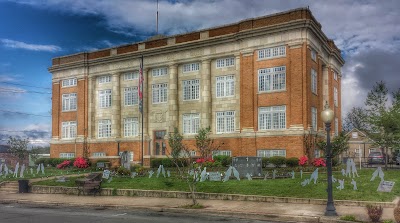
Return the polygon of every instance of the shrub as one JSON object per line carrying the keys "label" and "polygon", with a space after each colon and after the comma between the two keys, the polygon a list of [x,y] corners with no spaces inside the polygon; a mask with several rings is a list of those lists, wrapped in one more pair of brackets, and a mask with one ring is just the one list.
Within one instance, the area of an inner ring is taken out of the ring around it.
{"label": "shrub", "polygon": [[213,158],[215,161],[220,163],[222,167],[226,167],[231,165],[232,161],[232,158],[230,156],[222,155],[216,155],[218,156],[214,156]]}
{"label": "shrub", "polygon": [[69,167],[71,165],[71,161],[70,160],[66,160],[61,163],[57,165],[58,170],[59,169],[63,169]]}
{"label": "shrub", "polygon": [[307,166],[308,164],[308,157],[304,155],[305,156],[300,157],[298,164],[301,166]]}
{"label": "shrub", "polygon": [[383,208],[380,206],[371,205],[367,205],[366,207],[368,212],[368,215],[372,222],[379,222],[380,218],[381,219],[383,212]]}
{"label": "shrub", "polygon": [[75,167],[80,168],[88,168],[89,166],[89,165],[86,159],[82,158],[83,157],[80,157],[76,158],[74,163],[73,164]]}
{"label": "shrub", "polygon": [[271,157],[269,158],[269,162],[275,166],[276,168],[280,168],[281,166],[285,164],[286,160],[286,158],[284,157],[278,156],[274,156],[276,157]]}
{"label": "shrub", "polygon": [[262,157],[262,167],[265,167],[263,168],[267,167],[267,166],[270,162],[268,157]]}
{"label": "shrub", "polygon": [[118,175],[123,176],[129,176],[131,175],[131,171],[121,166],[116,170],[116,171]]}
{"label": "shrub", "polygon": [[[172,159],[168,158],[154,158],[156,159],[152,159],[150,163],[151,168],[157,168],[161,165],[165,166],[164,167],[164,168],[171,167],[175,167],[175,165],[172,161]],[[179,162],[179,164],[183,164],[183,166],[186,166],[186,159],[182,158],[181,159],[182,162]]]}
{"label": "shrub", "polygon": [[326,165],[325,159],[321,158],[316,158],[315,160],[314,158],[313,165],[313,166],[318,167],[325,167]]}
{"label": "shrub", "polygon": [[296,157],[293,157],[286,159],[286,166],[289,167],[297,167],[299,164],[299,159]]}

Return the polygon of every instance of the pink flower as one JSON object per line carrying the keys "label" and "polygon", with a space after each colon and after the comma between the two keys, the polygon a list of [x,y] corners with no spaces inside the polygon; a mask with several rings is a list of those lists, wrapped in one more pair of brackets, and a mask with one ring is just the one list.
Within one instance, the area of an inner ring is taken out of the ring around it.
{"label": "pink flower", "polygon": [[303,155],[305,156],[300,157],[299,161],[299,165],[302,166],[304,166],[308,164],[308,160],[307,156]]}
{"label": "pink flower", "polygon": [[73,165],[78,168],[85,168],[89,167],[89,165],[85,159],[81,157],[80,157],[76,158],[76,159]]}
{"label": "pink flower", "polygon": [[57,165],[58,170],[59,169],[63,169],[69,166],[70,166],[71,162],[70,160],[66,160],[61,163]]}
{"label": "pink flower", "polygon": [[313,163],[314,166],[317,167],[321,167],[321,166],[325,167],[326,165],[325,159],[321,158],[316,158]]}

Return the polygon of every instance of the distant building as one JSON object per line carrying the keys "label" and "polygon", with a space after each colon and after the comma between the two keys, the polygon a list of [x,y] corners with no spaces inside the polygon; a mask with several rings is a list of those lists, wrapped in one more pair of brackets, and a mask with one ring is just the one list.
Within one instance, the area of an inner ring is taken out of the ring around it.
{"label": "distant building", "polygon": [[[185,142],[193,148],[192,155],[197,155],[194,145],[194,137],[199,128],[212,127],[212,136],[221,146],[217,154],[236,156],[273,156],[300,157],[303,153],[303,134],[310,131],[325,135],[320,115],[326,100],[335,112],[335,118],[332,124],[332,133],[336,134],[341,131],[341,69],[344,63],[340,50],[322,31],[320,23],[316,20],[309,9],[302,8],[271,15],[244,20],[236,23],[188,33],[140,42],[92,52],[86,52],[55,58],[49,70],[52,74],[53,87],[52,94],[52,126],[51,157],[70,158],[83,155],[83,147],[87,145],[89,156],[94,159],[115,158],[123,151],[130,151],[130,162],[140,162],[143,156],[145,165],[149,165],[151,158],[164,157],[167,153],[167,135],[176,127],[184,136]],[[141,148],[141,131],[142,122],[138,104],[138,85],[140,58],[144,55],[144,148],[143,155]]]}
{"label": "distant building", "polygon": [[0,145],[0,163],[5,163],[9,166],[14,167],[18,161],[19,161],[21,166],[23,164],[28,165],[29,161],[27,156],[23,161],[22,161],[18,159],[18,158],[8,151],[10,147],[9,145]]}

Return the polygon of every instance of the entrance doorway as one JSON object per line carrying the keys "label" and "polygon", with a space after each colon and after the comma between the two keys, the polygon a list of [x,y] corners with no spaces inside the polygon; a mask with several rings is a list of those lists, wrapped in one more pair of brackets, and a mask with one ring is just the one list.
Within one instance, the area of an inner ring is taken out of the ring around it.
{"label": "entrance doorway", "polygon": [[155,140],[154,141],[154,155],[166,155],[166,143],[164,139],[165,135],[166,135],[166,131],[164,130],[160,130],[162,131],[154,131]]}

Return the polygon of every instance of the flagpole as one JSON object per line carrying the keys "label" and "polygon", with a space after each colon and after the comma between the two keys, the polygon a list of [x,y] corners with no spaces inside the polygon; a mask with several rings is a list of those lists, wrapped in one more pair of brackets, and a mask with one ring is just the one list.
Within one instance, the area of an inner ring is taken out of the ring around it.
{"label": "flagpole", "polygon": [[141,81],[140,86],[141,94],[141,116],[142,120],[141,139],[141,152],[142,154],[141,159],[141,163],[143,167],[144,165],[144,131],[143,133],[144,125],[144,111],[143,94],[143,84],[144,80],[143,73],[143,55],[142,54],[141,59],[140,70],[141,68],[140,75]]}

